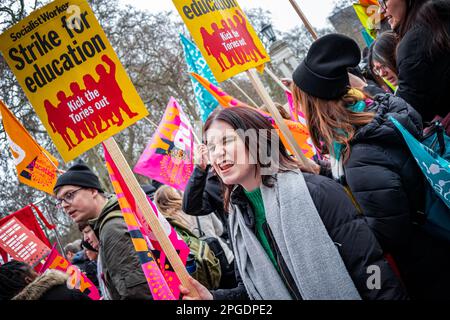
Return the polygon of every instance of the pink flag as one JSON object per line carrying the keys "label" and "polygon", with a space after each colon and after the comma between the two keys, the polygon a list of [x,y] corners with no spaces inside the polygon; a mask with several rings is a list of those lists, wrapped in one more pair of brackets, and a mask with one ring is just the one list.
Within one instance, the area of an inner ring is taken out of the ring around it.
{"label": "pink flag", "polygon": [[[106,148],[104,147],[105,158],[107,166],[114,189],[117,195],[124,219],[128,227],[135,249],[138,254],[139,258],[153,296],[155,300],[173,300],[179,298],[179,286],[181,283],[156,238],[152,233],[151,228],[138,208],[136,202],[125,181],[116,166]],[[185,265],[190,250],[188,246],[158,210],[148,196],[147,199],[152,207],[173,246],[178,253],[181,260]]]}
{"label": "pink flag", "polygon": [[175,99],[171,97],[162,120],[157,130],[146,148],[134,168],[134,172],[141,174],[182,191],[184,190],[193,170],[193,135],[191,126],[181,107]]}
{"label": "pink flag", "polygon": [[296,108],[294,106],[292,93],[288,91],[285,91],[286,96],[287,98],[290,114],[292,120],[298,122],[299,122],[298,115]]}

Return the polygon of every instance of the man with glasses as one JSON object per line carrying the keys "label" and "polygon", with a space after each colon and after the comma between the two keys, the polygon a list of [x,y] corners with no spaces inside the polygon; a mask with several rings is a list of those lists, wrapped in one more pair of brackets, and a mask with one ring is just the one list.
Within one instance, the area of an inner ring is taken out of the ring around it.
{"label": "man with glasses", "polygon": [[57,206],[70,216],[75,223],[88,222],[91,226],[99,240],[99,263],[101,267],[100,273],[106,285],[107,291],[104,296],[113,300],[126,299],[153,299],[140,264],[138,256],[135,250],[125,222],[121,212],[116,196],[107,197],[104,192],[97,176],[84,163],[77,163],[59,177],[54,188],[54,193],[57,200]]}

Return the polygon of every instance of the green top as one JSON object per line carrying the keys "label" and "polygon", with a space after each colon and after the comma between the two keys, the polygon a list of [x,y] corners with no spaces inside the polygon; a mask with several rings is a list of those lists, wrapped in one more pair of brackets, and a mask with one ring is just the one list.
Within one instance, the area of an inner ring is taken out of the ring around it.
{"label": "green top", "polygon": [[256,235],[262,246],[266,252],[276,269],[279,271],[279,268],[274,255],[272,251],[267,238],[263,230],[263,225],[266,221],[265,211],[264,206],[263,200],[260,188],[258,188],[250,192],[249,192],[244,189],[244,191],[254,211],[255,217]]}

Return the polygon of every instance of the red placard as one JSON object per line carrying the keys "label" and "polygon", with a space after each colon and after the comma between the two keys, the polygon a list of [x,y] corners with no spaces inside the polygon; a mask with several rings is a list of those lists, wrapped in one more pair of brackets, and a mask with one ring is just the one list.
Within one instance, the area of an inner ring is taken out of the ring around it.
{"label": "red placard", "polygon": [[46,245],[19,221],[14,217],[0,227],[0,247],[6,251],[13,259],[25,262],[29,264],[33,267],[40,263],[43,258],[50,253],[50,248]]}

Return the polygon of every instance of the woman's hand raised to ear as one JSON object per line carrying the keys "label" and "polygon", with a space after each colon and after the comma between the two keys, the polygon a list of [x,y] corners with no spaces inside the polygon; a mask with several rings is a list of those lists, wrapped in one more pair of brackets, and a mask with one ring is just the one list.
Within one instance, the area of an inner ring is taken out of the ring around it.
{"label": "woman's hand raised to ear", "polygon": [[367,84],[365,81],[358,77],[348,72],[350,85],[353,89],[354,88],[358,89],[362,91],[367,85]]}
{"label": "woman's hand raised to ear", "polygon": [[181,285],[179,286],[181,294],[183,295],[183,300],[213,300],[213,297],[209,290],[196,280],[194,279],[195,278],[189,277],[189,281],[193,287],[197,290],[198,294],[192,293],[191,294],[190,290]]}

